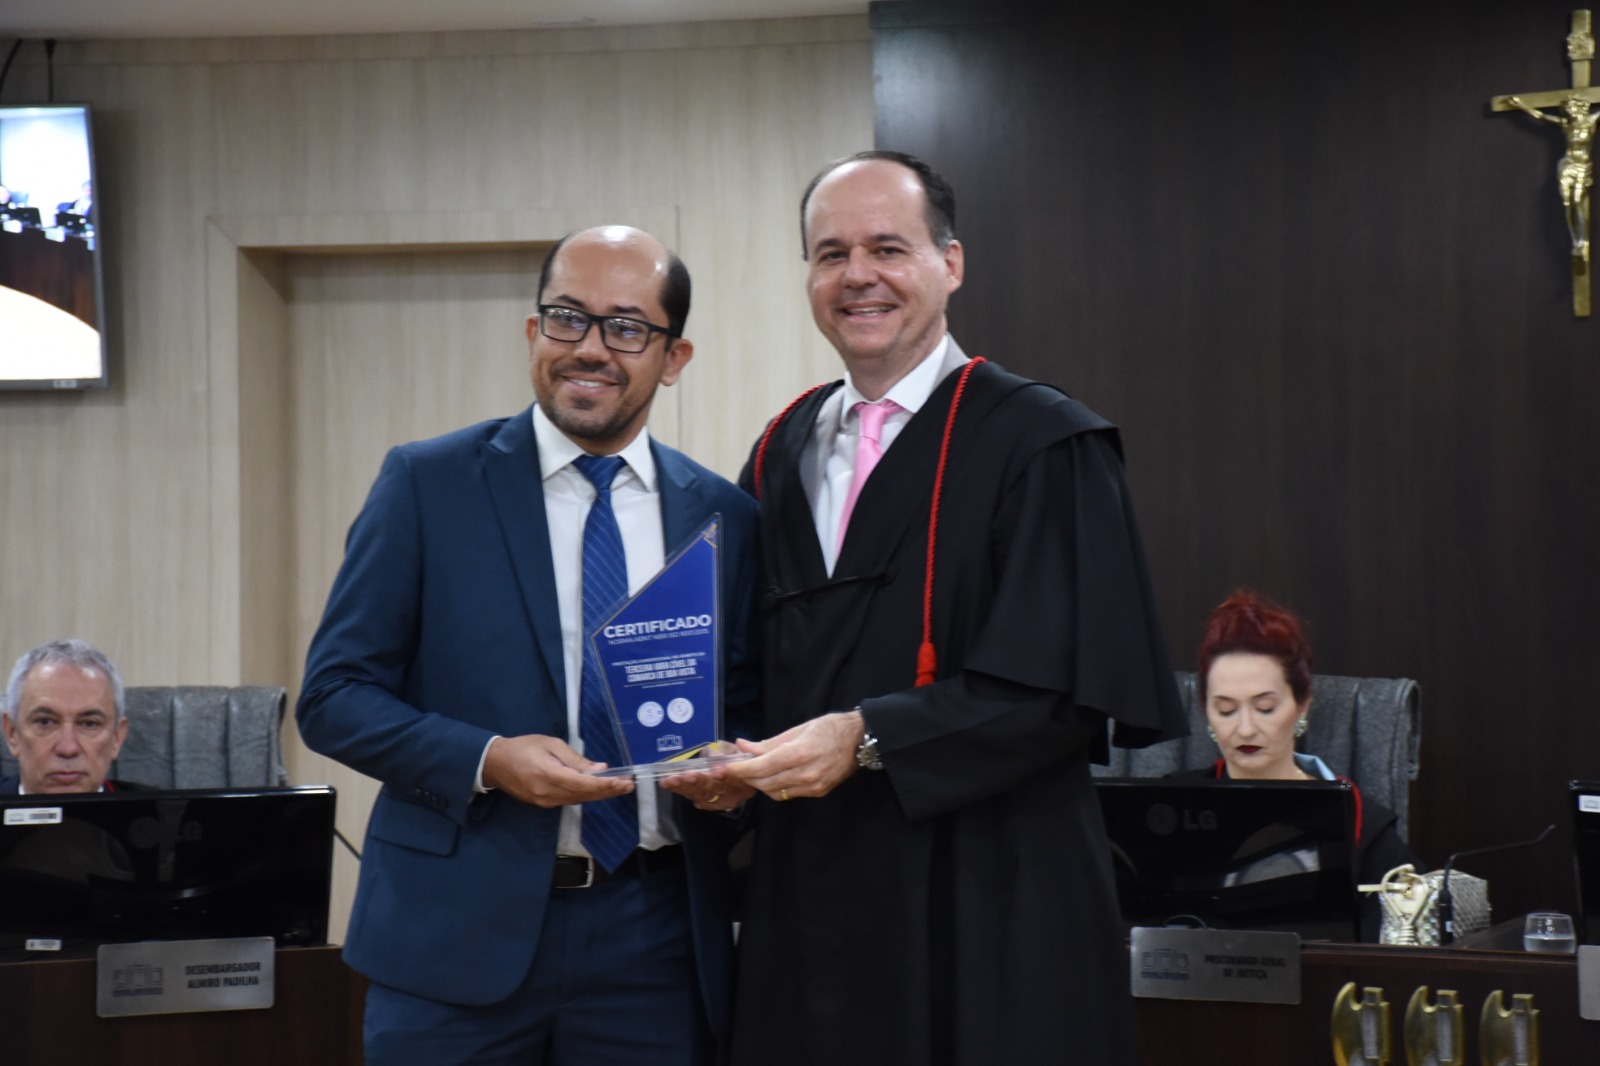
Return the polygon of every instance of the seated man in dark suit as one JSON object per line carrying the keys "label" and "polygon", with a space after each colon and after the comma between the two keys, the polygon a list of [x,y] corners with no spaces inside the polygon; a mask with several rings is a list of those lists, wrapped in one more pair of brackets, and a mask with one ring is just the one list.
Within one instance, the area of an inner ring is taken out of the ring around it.
{"label": "seated man in dark suit", "polygon": [[0,795],[113,791],[128,784],[109,781],[106,777],[126,737],[128,725],[124,712],[123,685],[116,668],[104,654],[80,639],[53,641],[31,649],[18,660],[9,678],[0,723],[8,749],[19,763],[20,775],[0,779]]}
{"label": "seated man in dark suit", "polygon": [[82,183],[80,196],[72,201],[65,201],[58,204],[55,225],[74,232],[83,232],[90,224],[93,201],[92,187],[91,182],[86,181]]}
{"label": "seated man in dark suit", "polygon": [[75,200],[62,202],[57,205],[58,213],[75,215],[86,218],[90,215],[92,208],[92,185],[88,180],[82,183],[80,196]]}

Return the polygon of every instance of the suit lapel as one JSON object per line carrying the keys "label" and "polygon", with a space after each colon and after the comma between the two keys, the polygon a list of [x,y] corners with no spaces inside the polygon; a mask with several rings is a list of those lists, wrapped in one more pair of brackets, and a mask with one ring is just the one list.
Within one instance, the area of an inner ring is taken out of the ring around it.
{"label": "suit lapel", "polygon": [[709,505],[704,496],[699,476],[678,452],[659,443],[652,436],[650,444],[659,479],[664,548],[667,559],[688,540],[709,517]]}
{"label": "suit lapel", "polygon": [[565,693],[561,629],[537,446],[532,427],[530,410],[509,419],[497,435],[483,445],[482,456],[486,480],[537,647],[558,693]]}
{"label": "suit lapel", "polygon": [[828,583],[829,576],[800,465],[808,460],[806,450],[822,408],[844,386],[841,380],[829,384],[798,405],[778,429],[773,442],[776,451],[785,458],[769,472],[766,489],[771,495],[770,502],[763,500],[762,511],[776,515],[777,526],[789,535],[780,537],[773,531],[774,542],[785,542],[789,547],[783,558],[784,565],[777,573],[780,588],[809,588]]}

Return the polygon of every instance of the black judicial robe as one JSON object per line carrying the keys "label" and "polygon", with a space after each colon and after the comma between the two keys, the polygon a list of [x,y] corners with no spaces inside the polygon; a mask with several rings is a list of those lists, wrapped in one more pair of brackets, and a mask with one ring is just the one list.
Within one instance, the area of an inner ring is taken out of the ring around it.
{"label": "black judicial robe", "polygon": [[1104,832],[1087,765],[1115,719],[1119,744],[1149,743],[1185,733],[1184,717],[1159,631],[1114,427],[1056,389],[981,364],[973,370],[954,426],[938,529],[933,631],[939,657],[936,683],[915,688],[929,513],[939,446],[958,373],[948,375],[887,451],[859,496],[834,575],[828,576],[797,465],[828,387],[799,404],[771,434],[762,477],[766,726],[769,736],[821,713],[860,705],[888,769],[857,772],[825,799],[759,800],[754,860],[744,922],[733,1056],[735,1066],[1047,1063],[1124,1066],[1135,1059],[1127,961]]}

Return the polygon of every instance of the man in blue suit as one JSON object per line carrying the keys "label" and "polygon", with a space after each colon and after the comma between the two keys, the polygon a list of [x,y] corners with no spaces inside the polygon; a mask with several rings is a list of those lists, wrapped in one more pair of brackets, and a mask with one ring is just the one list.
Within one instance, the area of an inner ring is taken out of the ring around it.
{"label": "man in blue suit", "polygon": [[728,1023],[732,947],[726,859],[728,814],[747,794],[684,776],[670,782],[680,795],[590,773],[602,764],[582,755],[584,588],[592,520],[617,532],[631,593],[715,513],[723,516],[721,575],[727,725],[735,732],[756,699],[754,502],[728,482],[650,437],[644,426],[657,385],[673,385],[694,351],[681,336],[689,305],[689,277],[680,260],[652,236],[623,226],[571,234],[553,249],[540,275],[537,311],[526,324],[536,405],[520,414],[392,449],[348,537],[346,555],[310,649],[297,716],[307,745],[383,782],[371,818],[344,957],[372,981],[366,1006],[368,1063],[677,1064],[707,1064]]}

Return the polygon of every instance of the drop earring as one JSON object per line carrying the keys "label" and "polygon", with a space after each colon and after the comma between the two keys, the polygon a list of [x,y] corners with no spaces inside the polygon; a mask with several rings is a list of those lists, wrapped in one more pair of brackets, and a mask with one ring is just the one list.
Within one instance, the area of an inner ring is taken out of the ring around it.
{"label": "drop earring", "polygon": [[1302,715],[1298,720],[1295,726],[1294,732],[1295,738],[1303,738],[1308,731],[1309,725],[1307,716]]}

